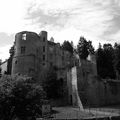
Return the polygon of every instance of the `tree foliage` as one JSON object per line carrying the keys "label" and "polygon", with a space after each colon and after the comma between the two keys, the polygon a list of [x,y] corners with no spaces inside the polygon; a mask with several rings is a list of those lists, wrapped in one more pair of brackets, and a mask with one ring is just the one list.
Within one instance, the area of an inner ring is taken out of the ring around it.
{"label": "tree foliage", "polygon": [[65,50],[70,51],[68,52],[73,53],[73,46],[71,42],[70,44],[70,42],[65,40],[62,45],[62,48]]}
{"label": "tree foliage", "polygon": [[95,54],[95,50],[92,44],[92,41],[89,40],[88,43],[88,50],[90,54]]}
{"label": "tree foliage", "polygon": [[2,70],[1,66],[2,60],[0,58],[0,78],[2,75]]}
{"label": "tree foliage", "polygon": [[77,50],[80,58],[82,59],[86,59],[87,58],[89,54],[94,54],[94,47],[92,45],[92,41],[89,40],[88,42],[84,37],[80,37],[80,39],[77,46]]}
{"label": "tree foliage", "polygon": [[114,49],[111,44],[104,44],[103,47],[103,49],[101,45],[99,45],[99,49],[98,47],[96,54],[97,64],[97,71],[99,76],[103,78],[108,78],[115,79],[116,75],[115,73],[113,59],[114,61]]}
{"label": "tree foliage", "polygon": [[8,60],[7,61],[7,69],[6,73],[7,75],[11,75],[12,67],[12,60],[15,53],[14,45],[10,48],[9,52],[10,56]]}
{"label": "tree foliage", "polygon": [[114,48],[114,65],[115,71],[118,72],[116,73],[120,75],[120,44],[115,43]]}
{"label": "tree foliage", "polygon": [[28,77],[18,76],[10,77],[12,76],[3,76],[2,78],[1,76],[0,83],[1,83],[0,86],[0,118],[4,120],[11,120],[15,117],[16,117],[20,118],[24,120],[25,119],[29,116],[30,117],[36,116],[40,116],[41,114],[41,106],[46,96],[46,95],[41,86],[35,83],[34,84],[34,80]]}

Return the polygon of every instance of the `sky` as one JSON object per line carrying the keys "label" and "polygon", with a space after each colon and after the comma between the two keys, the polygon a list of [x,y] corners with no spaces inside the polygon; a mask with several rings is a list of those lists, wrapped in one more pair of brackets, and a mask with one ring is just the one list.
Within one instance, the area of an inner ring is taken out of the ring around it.
{"label": "sky", "polygon": [[96,49],[97,48],[99,43],[110,43],[119,42],[120,36],[120,0],[0,0],[0,57],[3,61],[9,57],[9,50],[15,40],[14,37],[16,33],[27,30],[27,31],[31,31],[35,32],[39,34],[40,31],[44,30],[48,32],[48,40],[52,37],[54,38],[55,42],[59,42],[61,43],[65,40],[73,41],[74,45],[78,45],[77,44],[79,40],[80,36],[84,36],[87,40],[92,40],[93,45]]}

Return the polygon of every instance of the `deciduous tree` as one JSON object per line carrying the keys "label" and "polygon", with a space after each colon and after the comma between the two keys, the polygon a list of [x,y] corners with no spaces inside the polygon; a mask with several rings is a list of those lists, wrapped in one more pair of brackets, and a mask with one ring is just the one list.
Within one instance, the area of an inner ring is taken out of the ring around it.
{"label": "deciduous tree", "polygon": [[35,83],[34,84],[34,80],[28,77],[20,76],[13,76],[15,77],[7,76],[3,76],[0,80],[0,114],[0,118],[4,120],[11,120],[15,117],[17,117],[23,120],[26,119],[28,118],[26,117],[41,116],[41,106],[46,96],[44,91],[43,90],[41,86]]}
{"label": "deciduous tree", "polygon": [[73,53],[73,47],[71,42],[70,44],[70,42],[65,40],[62,45],[62,48],[65,50],[70,51],[68,52]]}
{"label": "deciduous tree", "polygon": [[62,85],[61,81],[57,79],[57,75],[56,70],[54,67],[52,67],[48,70],[46,79],[43,84],[44,88],[45,92],[46,90],[47,96],[50,100],[51,98],[56,99],[61,97],[61,91]]}
{"label": "deciduous tree", "polygon": [[101,45],[99,45],[99,49],[98,47],[96,54],[97,64],[97,71],[99,76],[103,78],[108,78],[115,79],[116,75],[115,74],[114,66],[113,62],[114,58],[114,50],[111,44],[104,44],[102,49]]}
{"label": "deciduous tree", "polygon": [[89,54],[94,54],[95,52],[94,51],[94,47],[92,45],[92,41],[89,40],[88,42],[84,37],[80,37],[80,39],[77,46],[77,50],[80,58],[82,59],[86,59],[87,58]]}
{"label": "deciduous tree", "polygon": [[[114,61],[114,67],[117,74],[117,78],[120,74],[120,44],[115,43],[114,48],[114,56],[115,54]],[[120,79],[120,78],[119,77],[119,79]]]}

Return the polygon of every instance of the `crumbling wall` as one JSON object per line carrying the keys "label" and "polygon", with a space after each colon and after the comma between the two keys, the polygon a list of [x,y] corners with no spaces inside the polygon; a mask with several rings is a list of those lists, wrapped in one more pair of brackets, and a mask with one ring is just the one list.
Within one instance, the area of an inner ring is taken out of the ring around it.
{"label": "crumbling wall", "polygon": [[87,78],[84,78],[81,73],[81,68],[79,68],[78,71],[78,87],[79,95],[83,104],[83,105],[92,106],[101,106],[105,105],[116,104],[120,103],[120,82],[115,80],[110,81],[106,80],[101,80],[97,78],[98,77],[91,74],[89,74],[88,73]]}

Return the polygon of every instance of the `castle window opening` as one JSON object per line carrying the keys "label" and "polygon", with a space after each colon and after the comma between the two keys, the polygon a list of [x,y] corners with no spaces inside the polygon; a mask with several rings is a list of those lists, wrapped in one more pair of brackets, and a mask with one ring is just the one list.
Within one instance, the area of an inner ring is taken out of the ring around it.
{"label": "castle window opening", "polygon": [[25,33],[23,34],[22,35],[22,40],[26,40],[26,33]]}
{"label": "castle window opening", "polygon": [[43,46],[43,52],[45,52],[45,46]]}
{"label": "castle window opening", "polygon": [[45,66],[45,63],[43,63],[43,66]]}
{"label": "castle window opening", "polygon": [[45,42],[45,37],[43,37],[43,42]]}
{"label": "castle window opening", "polygon": [[64,61],[64,56],[62,56],[62,61]]}
{"label": "castle window opening", "polygon": [[17,64],[17,60],[16,59],[15,64]]}
{"label": "castle window opening", "polygon": [[45,61],[45,55],[43,55],[43,61]]}
{"label": "castle window opening", "polygon": [[25,52],[25,46],[22,46],[21,49],[21,54],[24,54]]}
{"label": "castle window opening", "polygon": [[38,49],[36,49],[36,53],[38,56]]}
{"label": "castle window opening", "polygon": [[53,64],[54,63],[50,62],[50,66],[53,66]]}

